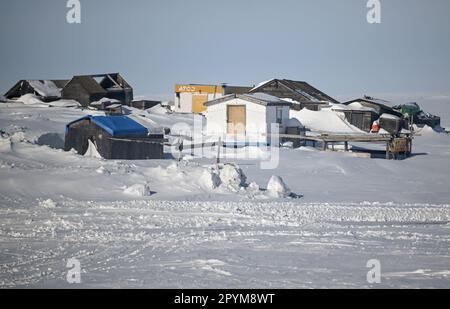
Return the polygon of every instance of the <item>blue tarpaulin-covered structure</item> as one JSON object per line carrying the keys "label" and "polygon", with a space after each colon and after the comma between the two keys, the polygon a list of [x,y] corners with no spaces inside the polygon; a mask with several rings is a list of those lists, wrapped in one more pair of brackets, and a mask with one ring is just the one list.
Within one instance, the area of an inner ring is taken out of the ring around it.
{"label": "blue tarpaulin-covered structure", "polygon": [[99,153],[103,158],[108,159],[143,160],[144,159],[161,159],[163,156],[163,148],[164,136],[159,134],[153,134],[146,128],[140,124],[126,116],[86,116],[70,123],[66,125],[65,148],[66,152],[75,149],[81,156],[87,152],[90,140],[95,145]]}

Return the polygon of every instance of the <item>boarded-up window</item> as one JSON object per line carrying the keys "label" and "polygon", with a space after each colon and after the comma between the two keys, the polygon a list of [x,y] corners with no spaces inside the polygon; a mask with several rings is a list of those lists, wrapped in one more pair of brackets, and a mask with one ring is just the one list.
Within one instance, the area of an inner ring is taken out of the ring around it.
{"label": "boarded-up window", "polygon": [[193,113],[202,113],[206,111],[206,107],[205,104],[208,100],[208,95],[193,95],[193,105],[192,107]]}
{"label": "boarded-up window", "polygon": [[227,130],[228,134],[239,135],[245,135],[246,131],[246,106],[227,106],[227,126],[228,126]]}

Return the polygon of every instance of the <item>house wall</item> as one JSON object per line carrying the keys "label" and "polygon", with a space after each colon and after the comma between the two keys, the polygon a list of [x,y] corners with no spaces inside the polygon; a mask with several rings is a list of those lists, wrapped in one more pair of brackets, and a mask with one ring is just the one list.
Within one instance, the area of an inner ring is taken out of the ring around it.
{"label": "house wall", "polygon": [[126,105],[130,106],[133,99],[133,90],[131,89],[122,89],[118,90],[108,90],[107,94],[104,96],[110,99],[115,99],[119,101],[124,105]]}
{"label": "house wall", "polygon": [[[276,110],[271,108],[271,112],[268,112],[268,107],[237,98],[232,100],[209,106],[206,113],[207,123],[207,135],[221,137],[230,142],[234,141],[254,143],[268,143],[267,135],[269,127],[267,123],[268,114],[272,119],[276,119],[276,114],[272,115]],[[246,108],[246,136],[235,136],[227,134],[228,125],[227,122],[227,106],[235,106],[244,105]],[[287,112],[284,113],[289,117],[289,107],[287,107]]]}
{"label": "house wall", "polygon": [[193,92],[181,92],[177,94],[175,94],[175,110],[176,112],[185,113],[192,113],[193,111],[192,106],[193,108],[193,99],[195,95],[207,95],[208,97],[208,101],[216,99],[221,97],[224,95],[221,93],[213,93]]}
{"label": "house wall", "polygon": [[90,103],[97,101],[104,97],[107,93],[90,94],[86,92],[86,91],[80,84],[76,83],[70,83],[63,88],[61,95],[62,95],[62,99],[73,100],[74,100],[78,102],[84,107],[86,107],[90,105]]}
{"label": "house wall", "polygon": [[193,109],[193,100],[194,96],[199,95],[207,95],[207,101],[213,100],[222,97],[224,94],[224,88],[219,85],[186,85],[177,84],[175,87],[175,95],[174,99],[175,105],[175,112],[190,113],[194,112]]}
{"label": "house wall", "polygon": [[[267,131],[269,134],[272,133],[282,134],[286,133],[286,129],[288,122],[290,118],[290,107],[288,106],[268,106],[267,109],[266,113],[267,125]],[[277,122],[276,112],[278,107],[282,109],[282,122],[279,126],[279,130],[277,132],[273,132],[272,129],[272,124],[278,123]],[[268,136],[269,141],[270,140],[271,136]]]}

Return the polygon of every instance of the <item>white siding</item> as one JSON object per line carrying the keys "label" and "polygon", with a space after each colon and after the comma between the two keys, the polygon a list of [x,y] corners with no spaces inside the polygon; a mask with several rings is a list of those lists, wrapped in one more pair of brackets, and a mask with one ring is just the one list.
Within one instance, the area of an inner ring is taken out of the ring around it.
{"label": "white siding", "polygon": [[267,126],[266,117],[267,113],[266,111],[267,107],[240,99],[235,99],[209,106],[206,114],[207,122],[207,135],[212,136],[220,136],[226,139],[228,141],[236,139],[231,136],[227,136],[227,106],[238,105],[242,105],[246,106],[246,140],[251,143],[267,143]]}

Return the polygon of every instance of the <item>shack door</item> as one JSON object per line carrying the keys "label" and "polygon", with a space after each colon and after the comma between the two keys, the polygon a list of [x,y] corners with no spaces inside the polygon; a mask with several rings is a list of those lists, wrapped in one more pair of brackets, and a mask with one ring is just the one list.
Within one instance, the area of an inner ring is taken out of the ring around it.
{"label": "shack door", "polygon": [[245,135],[246,131],[246,107],[247,106],[244,105],[240,106],[227,106],[227,124],[228,128],[227,130],[228,134],[237,135]]}
{"label": "shack door", "polygon": [[205,104],[208,100],[208,95],[193,95],[193,102],[192,109],[193,113],[202,113],[206,111],[206,107]]}

